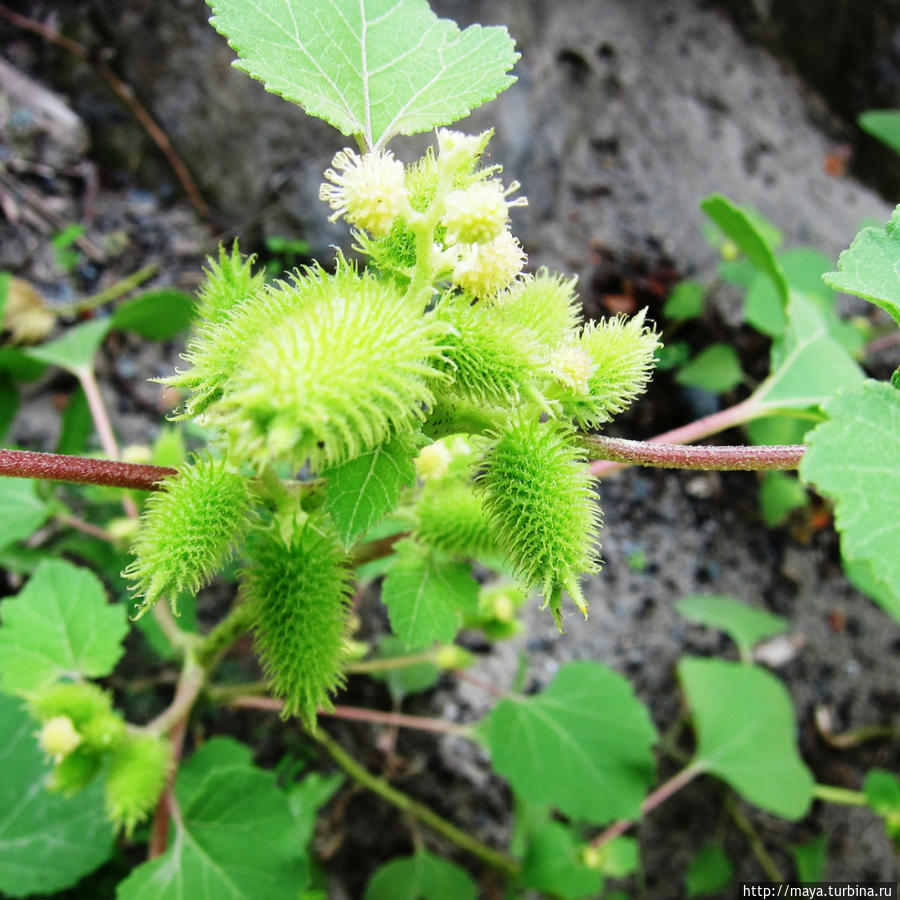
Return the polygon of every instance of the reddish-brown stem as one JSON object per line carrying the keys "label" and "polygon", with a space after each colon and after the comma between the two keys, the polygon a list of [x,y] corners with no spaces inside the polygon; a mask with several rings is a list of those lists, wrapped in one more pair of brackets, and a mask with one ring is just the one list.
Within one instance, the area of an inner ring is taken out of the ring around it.
{"label": "reddish-brown stem", "polygon": [[[757,470],[796,469],[806,449],[803,445],[752,446],[689,446],[673,443],[662,443],[655,440],[645,442],[598,436],[583,438],[584,444],[592,454],[603,460],[622,464],[681,469],[714,470]],[[592,466],[592,473],[597,475],[597,463]]]}
{"label": "reddish-brown stem", "polygon": [[187,727],[187,716],[184,716],[172,729],[170,733],[170,740],[172,748],[172,767],[166,787],[157,805],[154,816],[148,848],[148,859],[152,859],[164,853],[167,848],[170,818],[179,816],[176,799],[174,793],[174,785]]}
{"label": "reddish-brown stem", "polygon": [[[759,408],[752,397],[731,407],[651,438],[647,443],[687,444],[751,420],[759,414]],[[632,463],[621,462],[602,459],[591,463],[591,473],[596,476],[603,476]]]}
{"label": "reddish-brown stem", "polygon": [[167,135],[127,84],[122,81],[105,63],[94,59],[86,47],[43,24],[27,18],[0,4],[0,15],[16,27],[31,32],[71,53],[90,66],[109,88],[128,108],[166,159],[185,191],[196,212],[204,219],[209,219],[209,208],[203,199],[189,170],[172,145]]}
{"label": "reddish-brown stem", "polygon": [[[646,815],[690,782],[696,775],[700,774],[701,769],[693,766],[687,766],[646,797],[640,808],[642,815]],[[636,823],[636,819],[616,821],[590,842],[592,847],[598,848],[620,836],[630,829]]]}
{"label": "reddish-brown stem", "polygon": [[150,491],[155,490],[163,479],[178,474],[175,469],[159,466],[128,463],[83,457],[20,450],[0,449],[0,476],[23,477],[100,485]]}
{"label": "reddish-brown stem", "polygon": [[509,696],[509,692],[500,687],[475,676],[464,670],[459,669],[452,672],[457,679],[467,682],[480,689],[494,696],[505,698]]}
{"label": "reddish-brown stem", "polygon": [[[338,705],[332,711],[318,710],[319,714],[336,718],[415,729],[459,735],[468,735],[469,727],[439,719],[407,715],[403,714]],[[228,705],[238,708],[257,709],[276,712],[280,712],[284,703],[278,699],[262,696],[235,697]]]}

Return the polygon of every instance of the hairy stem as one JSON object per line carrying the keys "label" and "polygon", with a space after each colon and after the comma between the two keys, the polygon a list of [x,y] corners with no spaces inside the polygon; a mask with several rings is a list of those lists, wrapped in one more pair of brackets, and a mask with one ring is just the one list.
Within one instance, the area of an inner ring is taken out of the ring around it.
{"label": "hairy stem", "polygon": [[358,783],[371,790],[396,807],[432,829],[450,842],[472,854],[488,865],[513,878],[518,874],[520,867],[518,863],[506,855],[489,847],[402,792],[388,784],[384,779],[374,776],[329,736],[320,729],[311,736],[327,751],[334,761]]}
{"label": "hairy stem", "polygon": [[[751,420],[760,414],[760,408],[751,397],[739,404],[651,438],[649,443],[687,444],[720,432]],[[603,476],[632,463],[604,460],[599,460],[591,464],[591,473],[596,476]]]}
{"label": "hairy stem", "polygon": [[20,450],[0,449],[0,476],[23,477],[136,489],[150,491],[157,489],[162,480],[177,474],[175,469],[159,466],[127,463],[110,460]]}
{"label": "hairy stem", "polygon": [[[646,797],[640,808],[642,815],[646,815],[686,785],[701,772],[701,768],[688,765]],[[599,835],[591,841],[590,846],[598,848],[620,836],[630,829],[636,823],[635,819],[621,820],[612,824]]]}
{"label": "hairy stem", "polygon": [[813,788],[813,796],[817,799],[827,802],[845,805],[864,806],[868,805],[868,801],[862,792],[856,791],[835,786],[820,784],[815,784]]}
{"label": "hairy stem", "polygon": [[[638,465],[679,469],[714,470],[784,470],[797,468],[806,449],[805,445],[751,446],[685,446],[673,443],[663,443],[655,439],[645,442],[598,436],[581,438],[581,443],[589,452],[600,460],[627,465]],[[594,463],[592,473],[596,475],[603,464]]]}

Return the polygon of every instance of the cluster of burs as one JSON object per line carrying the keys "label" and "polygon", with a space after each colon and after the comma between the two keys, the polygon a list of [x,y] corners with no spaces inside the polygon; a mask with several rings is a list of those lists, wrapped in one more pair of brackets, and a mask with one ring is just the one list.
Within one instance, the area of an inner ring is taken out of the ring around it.
{"label": "cluster of burs", "polygon": [[311,721],[343,679],[353,547],[341,541],[329,510],[329,483],[364,456],[381,447],[398,468],[414,474],[392,513],[409,523],[402,551],[436,559],[499,558],[525,588],[539,590],[559,622],[563,589],[585,611],[579,576],[598,568],[596,541],[601,519],[577,431],[602,426],[645,389],[658,342],[642,315],[584,324],[572,280],[548,273],[522,274],[526,256],[509,227],[509,208],[526,203],[498,179],[499,167],[481,165],[490,133],[474,136],[439,129],[436,148],[408,167],[384,149],[336,154],[320,195],[351,226],[356,250],[368,259],[365,270],[339,256],[333,273],[313,266],[270,285],[235,248],[211,261],[199,297],[197,323],[184,358],[189,366],[164,381],[185,397],[178,414],[210,427],[214,455],[197,459],[149,500],[127,574],[146,609],[162,596],[196,590],[238,550],[242,557],[242,597],[273,692],[285,698],[285,711]]}

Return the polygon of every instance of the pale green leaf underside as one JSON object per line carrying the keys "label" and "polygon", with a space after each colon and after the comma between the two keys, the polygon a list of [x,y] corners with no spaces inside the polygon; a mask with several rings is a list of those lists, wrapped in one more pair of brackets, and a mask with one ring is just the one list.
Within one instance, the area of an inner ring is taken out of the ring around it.
{"label": "pale green leaf underside", "polygon": [[749,802],[783,818],[796,819],[805,814],[812,800],[813,779],[797,750],[795,718],[789,697],[780,681],[762,668],[722,660],[687,658],[678,663],[678,674],[694,719],[698,747],[692,765],[725,780]]}
{"label": "pale green leaf underside", "polygon": [[266,89],[299,104],[310,114],[324,119],[346,135],[361,135],[369,149],[381,146],[395,134],[414,134],[464,118],[471,109],[497,96],[516,79],[505,74],[519,57],[505,28],[473,25],[461,32],[454,22],[437,18],[424,0],[208,0],[215,14],[211,21],[241,58],[235,65],[263,83]]}
{"label": "pale green leaf underside", "polygon": [[72,885],[105,861],[113,849],[113,830],[104,813],[101,781],[95,781],[73,798],[48,791],[45,785],[50,766],[35,739],[36,723],[21,707],[21,701],[0,695],[0,842],[0,892],[5,896],[14,897],[53,894]]}
{"label": "pale green leaf underside", "polygon": [[90,571],[59,560],[42,562],[24,589],[17,596],[5,599],[0,606],[0,686],[8,693],[31,693],[64,677],[98,678],[110,674],[123,652],[122,642],[128,629],[124,606],[108,604],[101,582]]}
{"label": "pale green leaf underside", "polygon": [[0,481],[0,549],[16,541],[29,537],[47,518],[48,510],[37,494],[35,481],[31,479],[3,477]]}
{"label": "pale green leaf underside", "polygon": [[167,849],[161,856],[140,865],[118,887],[116,900],[260,900],[297,900],[306,884],[306,868],[303,848],[294,842],[295,826],[285,795],[276,787],[272,775],[240,764],[211,771],[199,788],[192,783],[186,798],[180,784],[175,788],[183,819],[172,827],[173,834]]}
{"label": "pale green leaf underside", "polygon": [[389,571],[382,588],[382,599],[388,608],[392,631],[410,648],[424,647],[435,642],[450,643],[461,626],[463,612],[475,612],[478,607],[478,583],[472,578],[468,564],[442,561],[429,554],[416,552],[402,555]]}
{"label": "pale green leaf underside", "polygon": [[677,605],[678,612],[687,618],[704,625],[719,629],[727,633],[740,648],[742,656],[746,657],[752,649],[753,645],[766,638],[784,632],[788,626],[788,622],[783,618],[740,602],[729,597],[713,595],[694,595],[683,599]]}
{"label": "pale green leaf underside", "polygon": [[825,282],[834,289],[859,296],[879,306],[891,315],[895,322],[900,326],[900,207],[898,205],[885,228],[869,227],[859,232],[848,249],[842,252],[838,260],[838,271],[824,275]]}
{"label": "pale green leaf underside", "polygon": [[63,335],[52,342],[38,347],[30,348],[26,351],[29,357],[52,365],[56,365],[77,376],[81,372],[92,368],[94,356],[102,343],[110,327],[111,319],[96,319],[70,328]]}
{"label": "pale green leaf underside", "polygon": [[804,294],[792,290],[787,310],[788,324],[784,337],[772,347],[772,373],[760,386],[753,395],[754,402],[762,409],[806,409],[820,405],[841,388],[854,388],[863,382],[865,376],[859,366],[830,332],[828,322],[822,310]]}
{"label": "pale green leaf underside", "polygon": [[654,777],[655,767],[651,749],[657,734],[644,706],[637,700],[627,680],[603,666],[589,661],[564,664],[547,690],[534,696],[502,699],[483,724],[489,744],[493,769],[509,780],[514,791],[532,803],[551,805],[571,817],[599,824],[638,816],[640,805]]}
{"label": "pale green leaf underside", "polygon": [[339,536],[345,548],[349,549],[358,537],[371,529],[389,512],[395,508],[402,490],[415,481],[415,470],[412,459],[415,453],[414,445],[408,436],[397,436],[387,443],[379,446],[344,464],[323,472],[328,479],[326,506],[337,528]]}
{"label": "pale green leaf underside", "polygon": [[825,405],[830,420],[818,426],[807,438],[808,448],[800,467],[801,477],[835,502],[835,522],[841,534],[842,552],[846,559],[867,564],[871,575],[888,589],[895,599],[900,599],[900,411],[900,392],[889,384],[869,380],[856,391],[840,394]]}

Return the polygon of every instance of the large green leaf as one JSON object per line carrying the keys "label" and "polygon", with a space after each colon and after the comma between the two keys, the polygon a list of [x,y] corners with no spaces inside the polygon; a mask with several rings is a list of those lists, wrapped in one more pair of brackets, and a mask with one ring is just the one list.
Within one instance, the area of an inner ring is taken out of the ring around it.
{"label": "large green leaf", "polygon": [[381,866],[370,880],[364,895],[364,900],[452,900],[476,900],[477,889],[470,876],[456,864],[420,849],[413,856],[396,858]]}
{"label": "large green leaf", "polygon": [[190,326],[195,311],[193,298],[184,292],[173,289],[166,289],[145,293],[124,302],[117,307],[111,318],[110,328],[131,331],[151,340],[165,340],[173,337]]}
{"label": "large green leaf", "polygon": [[49,513],[45,503],[37,495],[36,483],[33,479],[0,477],[0,548],[5,547],[14,542],[30,536],[44,521]]}
{"label": "large green leaf", "polygon": [[531,697],[510,697],[500,701],[481,726],[486,732],[494,769],[509,780],[514,790],[531,802],[553,805],[566,815],[598,824],[639,815],[641,803],[654,777],[655,767],[651,749],[657,734],[645,708],[635,697],[630,684],[623,677],[601,665],[587,661],[564,664],[546,691]]}
{"label": "large green leaf", "polygon": [[799,756],[796,741],[796,725],[790,699],[782,684],[762,668],[714,659],[684,658],[678,664],[678,674],[692,713],[697,737],[697,747],[692,766],[724,779],[749,802],[784,818],[797,819],[805,814],[812,800],[813,778]]}
{"label": "large green leaf", "polygon": [[479,587],[473,578],[468,564],[446,561],[420,547],[409,539],[396,545],[398,553],[397,560],[389,570],[382,587],[382,601],[387,604],[392,630],[410,648],[422,647],[435,642],[450,643],[461,626],[463,613],[477,612]]}
{"label": "large green leaf", "polygon": [[301,105],[310,114],[324,119],[346,135],[360,135],[369,148],[381,146],[394,135],[417,133],[464,118],[472,109],[496,96],[516,80],[506,74],[519,57],[505,28],[473,25],[461,32],[453,21],[438,19],[423,0],[208,0],[215,14],[211,21],[241,58],[235,64],[275,93]]}
{"label": "large green leaf", "polygon": [[888,590],[900,605],[900,473],[900,392],[887,383],[868,380],[857,390],[839,394],[824,406],[830,419],[816,428],[807,438],[808,448],[800,467],[801,477],[835,502],[835,523],[841,534],[842,552],[846,560],[868,564],[870,574]]}
{"label": "large green leaf", "polygon": [[346,463],[323,472],[328,479],[326,507],[335,523],[342,543],[348,550],[359,536],[366,533],[396,506],[402,489],[415,482],[413,458],[416,452],[415,441],[402,434]]}
{"label": "large green leaf", "polygon": [[742,659],[749,661],[755,643],[786,630],[788,623],[785,619],[765,611],[756,609],[729,597],[713,595],[694,595],[683,599],[677,605],[677,609],[680,614],[696,622],[725,631],[737,643]]}
{"label": "large green leaf", "polygon": [[8,693],[31,693],[65,676],[94,678],[105,676],[112,671],[123,652],[122,642],[128,629],[124,606],[108,604],[102,584],[91,572],[61,560],[42,562],[21,593],[0,603],[0,686]]}
{"label": "large green leaf", "polygon": [[[215,757],[224,763],[233,758],[236,764],[212,769],[199,785],[194,777],[185,784],[180,776],[175,788],[181,816],[173,825],[169,845],[164,854],[137,867],[117,888],[117,900],[260,900],[297,900],[307,881],[306,855],[297,841],[297,828],[286,797],[277,787],[273,775],[248,766],[244,757],[219,746]],[[200,760],[196,768],[212,766],[209,758]]]}
{"label": "large green leaf", "polygon": [[15,897],[51,894],[70,886],[103,863],[111,854],[113,846],[113,828],[104,815],[102,783],[96,780],[74,798],[51,792],[45,786],[50,767],[35,739],[36,723],[22,708],[20,700],[0,695],[0,847],[0,889],[4,896]]}
{"label": "large green leaf", "polygon": [[753,403],[764,410],[806,409],[820,405],[839,389],[857,387],[864,379],[863,372],[844,347],[831,333],[826,317],[816,303],[800,292],[791,291],[787,311],[788,324],[783,338],[772,345],[772,373],[753,394]]}
{"label": "large green leaf", "polygon": [[900,205],[894,211],[885,228],[869,227],[862,229],[853,240],[849,248],[842,252],[838,260],[838,271],[824,275],[825,282],[834,289],[859,296],[883,308],[900,326]]}
{"label": "large green leaf", "polygon": [[678,383],[703,389],[715,393],[724,393],[731,390],[743,381],[744,375],[737,353],[729,344],[715,343],[706,348],[679,370],[675,379]]}
{"label": "large green leaf", "polygon": [[110,328],[110,319],[104,318],[86,322],[68,329],[62,336],[47,344],[27,349],[26,353],[30,358],[62,368],[76,375],[93,367],[93,358]]}
{"label": "large green leaf", "polygon": [[755,267],[766,274],[772,282],[783,304],[787,305],[788,295],[788,286],[783,272],[775,256],[773,244],[771,237],[750,212],[722,195],[714,194],[704,199],[700,204],[701,209],[738,247]]}

